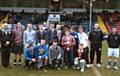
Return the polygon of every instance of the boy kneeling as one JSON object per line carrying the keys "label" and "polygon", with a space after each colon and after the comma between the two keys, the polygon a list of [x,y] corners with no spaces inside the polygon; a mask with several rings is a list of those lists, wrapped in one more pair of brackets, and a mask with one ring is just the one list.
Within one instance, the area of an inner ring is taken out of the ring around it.
{"label": "boy kneeling", "polygon": [[58,43],[57,40],[58,42],[57,38],[54,38],[52,42],[52,44],[49,49],[49,60],[51,68],[58,68],[56,69],[60,70],[60,68],[62,61],[62,51],[61,47],[59,47],[57,43]]}
{"label": "boy kneeling", "polygon": [[44,37],[41,39],[40,45],[36,45],[34,49],[35,50],[35,54],[37,59],[38,64],[37,68],[38,66],[38,69],[43,67],[44,68],[44,72],[47,72],[47,68],[46,70],[48,63],[48,45],[46,45],[46,41]]}
{"label": "boy kneeling", "polygon": [[74,60],[74,65],[76,69],[81,69],[81,72],[84,72],[85,62],[83,50],[83,44],[79,44],[78,53],[78,58],[77,56]]}
{"label": "boy kneeling", "polygon": [[33,44],[29,44],[28,48],[26,48],[24,53],[25,61],[25,65],[26,69],[31,69],[29,68],[35,67],[36,61],[35,57],[35,53],[33,49],[34,49],[33,46]]}

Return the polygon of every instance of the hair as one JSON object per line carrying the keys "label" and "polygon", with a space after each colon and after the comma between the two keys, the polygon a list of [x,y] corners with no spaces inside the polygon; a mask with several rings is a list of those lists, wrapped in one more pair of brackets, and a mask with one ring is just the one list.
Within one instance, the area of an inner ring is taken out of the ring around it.
{"label": "hair", "polygon": [[70,27],[67,25],[64,26],[64,31],[69,30],[70,30]]}
{"label": "hair", "polygon": [[83,44],[81,43],[79,43],[78,47],[79,49],[81,45],[83,48]]}
{"label": "hair", "polygon": [[78,45],[83,46],[83,44],[81,43]]}
{"label": "hair", "polygon": [[41,40],[46,40],[45,36],[43,36],[42,35]]}
{"label": "hair", "polygon": [[71,29],[75,31],[75,27],[73,26],[71,26]]}
{"label": "hair", "polygon": [[33,45],[31,42],[28,47],[34,46]]}
{"label": "hair", "polygon": [[82,28],[83,30],[83,26],[81,25],[80,24],[79,29]]}
{"label": "hair", "polygon": [[58,40],[57,39],[53,39],[52,42],[58,42]]}

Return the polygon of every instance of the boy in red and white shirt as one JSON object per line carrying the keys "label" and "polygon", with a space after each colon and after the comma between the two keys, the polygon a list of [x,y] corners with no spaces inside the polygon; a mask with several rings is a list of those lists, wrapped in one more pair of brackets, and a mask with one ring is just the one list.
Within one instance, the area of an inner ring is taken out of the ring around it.
{"label": "boy in red and white shirt", "polygon": [[76,69],[80,69],[82,73],[83,71],[84,73],[85,62],[83,50],[83,44],[79,44],[78,52],[78,56],[74,59],[74,65]]}

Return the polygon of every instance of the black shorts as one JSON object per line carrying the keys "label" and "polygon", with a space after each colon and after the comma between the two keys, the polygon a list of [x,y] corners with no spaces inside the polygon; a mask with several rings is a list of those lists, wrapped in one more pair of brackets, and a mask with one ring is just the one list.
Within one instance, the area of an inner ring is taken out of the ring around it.
{"label": "black shorts", "polygon": [[24,45],[16,45],[15,43],[13,53],[16,54],[22,54],[23,52],[23,48],[22,50],[23,46]]}

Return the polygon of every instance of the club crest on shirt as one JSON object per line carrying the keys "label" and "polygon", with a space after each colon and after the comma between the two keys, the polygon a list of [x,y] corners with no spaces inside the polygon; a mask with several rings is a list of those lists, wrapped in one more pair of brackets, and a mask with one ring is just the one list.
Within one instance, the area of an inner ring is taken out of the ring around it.
{"label": "club crest on shirt", "polygon": [[119,38],[116,36],[115,39],[116,40]]}
{"label": "club crest on shirt", "polygon": [[45,54],[45,50],[42,48],[39,49],[39,54]]}

